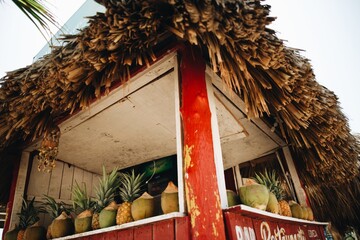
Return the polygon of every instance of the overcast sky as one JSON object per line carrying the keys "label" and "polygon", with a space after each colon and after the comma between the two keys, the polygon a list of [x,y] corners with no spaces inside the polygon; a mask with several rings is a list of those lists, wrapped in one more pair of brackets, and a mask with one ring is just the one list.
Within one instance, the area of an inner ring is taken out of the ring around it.
{"label": "overcast sky", "polygon": [[[310,59],[313,66],[317,81],[336,93],[345,114],[349,119],[350,126],[353,132],[360,133],[360,84],[358,70],[360,66],[360,0],[268,0],[264,3],[271,4],[271,15],[279,17],[271,26],[280,38],[287,40],[287,46],[304,49],[303,55]],[[0,30],[1,34],[0,55],[0,77],[4,76],[5,72],[17,69],[31,64],[33,58],[45,44],[45,40],[32,24],[13,4],[11,0],[6,0],[0,4]],[[85,0],[48,0],[53,3],[52,9],[60,23],[64,23],[82,4]]]}

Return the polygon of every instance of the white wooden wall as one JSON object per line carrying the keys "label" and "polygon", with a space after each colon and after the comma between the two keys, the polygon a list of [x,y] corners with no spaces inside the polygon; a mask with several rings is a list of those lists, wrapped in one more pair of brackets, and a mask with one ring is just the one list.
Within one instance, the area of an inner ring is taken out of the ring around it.
{"label": "white wooden wall", "polygon": [[[88,194],[93,197],[95,196],[95,188],[98,184],[100,176],[69,164],[58,161],[56,162],[56,166],[51,173],[39,172],[37,169],[37,161],[33,161],[28,185],[27,190],[27,199],[31,200],[34,196],[39,205],[42,200],[45,194],[51,196],[57,201],[62,201],[71,204],[71,196],[72,188],[75,183],[75,181],[79,184],[85,183],[87,188]],[[40,223],[41,225],[46,226],[50,224],[50,220],[49,216],[43,214],[39,217],[41,218]]]}

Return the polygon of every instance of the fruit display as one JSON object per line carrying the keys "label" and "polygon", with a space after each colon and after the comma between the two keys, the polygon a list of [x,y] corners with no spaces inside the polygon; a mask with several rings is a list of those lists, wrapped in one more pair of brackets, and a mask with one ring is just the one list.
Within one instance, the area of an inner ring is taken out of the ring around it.
{"label": "fruit display", "polygon": [[178,212],[179,210],[178,192],[178,188],[176,187],[172,181],[170,181],[167,186],[165,190],[162,192],[161,197],[161,208],[164,214],[166,214],[172,212]]}
{"label": "fruit display", "polygon": [[105,166],[102,167],[103,175],[101,179],[100,177],[99,184],[95,189],[95,196],[94,200],[95,202],[94,207],[94,211],[92,219],[92,229],[98,229],[100,228],[99,217],[100,212],[106,207],[113,201],[114,201],[114,196],[117,189],[120,183],[120,179],[119,179],[117,171],[118,171],[118,168],[114,168],[110,174],[107,174],[106,171]]}
{"label": "fruit display", "polygon": [[285,216],[289,216],[290,217],[292,216],[289,204],[288,203],[284,198],[284,191],[281,185],[281,182],[275,171],[269,172],[265,169],[264,173],[255,174],[255,178],[256,182],[265,186],[269,189],[271,197],[267,207],[267,211]]}
{"label": "fruit display", "polygon": [[145,191],[140,197],[133,201],[132,205],[131,206],[131,214],[134,220],[139,220],[150,217],[154,216],[154,199],[151,195],[146,192]]}
{"label": "fruit display", "polygon": [[[24,198],[23,201],[22,208],[20,213],[18,214],[19,216],[19,230],[17,236],[17,240],[20,240],[25,239],[24,237],[26,229],[33,225],[40,220],[38,215],[43,212],[45,210],[41,207],[35,207],[35,197],[29,202],[27,202]],[[34,233],[34,237],[37,234],[35,233]],[[38,229],[36,229],[40,231],[42,230]],[[37,232],[35,231],[30,231],[33,232]]]}
{"label": "fruit display", "polygon": [[73,187],[72,191],[72,195],[73,205],[75,212],[79,212],[80,211],[81,213],[77,215],[74,221],[75,233],[80,233],[84,232],[89,231],[91,230],[92,216],[93,215],[91,209],[94,204],[92,203],[94,203],[90,198],[87,193],[86,186],[84,183],[82,189],[76,181],[75,180],[75,184]]}
{"label": "fruit display", "polygon": [[133,201],[140,196],[143,190],[144,182],[144,173],[135,175],[134,169],[130,173],[128,172],[119,174],[121,180],[119,188],[119,193],[120,197],[123,202],[119,207],[117,211],[116,218],[116,224],[118,225],[133,221],[133,218],[131,214],[131,206]]}

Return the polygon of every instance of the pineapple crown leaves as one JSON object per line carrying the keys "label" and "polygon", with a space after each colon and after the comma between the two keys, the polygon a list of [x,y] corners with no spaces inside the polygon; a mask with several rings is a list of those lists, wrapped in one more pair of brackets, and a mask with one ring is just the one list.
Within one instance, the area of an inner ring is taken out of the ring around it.
{"label": "pineapple crown leaves", "polygon": [[120,177],[121,181],[119,188],[119,194],[123,202],[131,202],[133,201],[141,195],[143,189],[144,183],[144,179],[145,173],[135,175],[134,169],[132,169],[131,173],[127,172],[128,173],[120,173]]}
{"label": "pineapple crown leaves", "polygon": [[73,185],[72,193],[73,209],[76,210],[78,211],[76,212],[81,212],[92,208],[94,204],[94,203],[88,195],[87,192],[86,184],[84,182],[82,183],[83,187],[83,188],[79,186],[79,185],[76,180],[75,183],[74,187]]}
{"label": "pineapple crown leaves", "polygon": [[20,229],[24,229],[32,225],[38,221],[39,221],[39,216],[37,216],[41,213],[45,213],[46,212],[44,208],[42,206],[38,207],[35,207],[34,201],[35,203],[35,198],[34,196],[30,202],[27,202],[24,198],[23,201],[21,211],[22,212],[18,213],[19,217],[19,227]]}
{"label": "pineapple crown leaves", "polygon": [[264,173],[257,173],[255,174],[255,178],[253,178],[256,182],[262,185],[265,185],[269,190],[271,192],[275,195],[278,200],[279,200],[283,199],[284,195],[284,192],[281,186],[281,182],[275,170],[271,171],[272,172],[268,171],[265,167]]}
{"label": "pineapple crown leaves", "polygon": [[95,203],[94,207],[96,212],[99,212],[111,202],[115,199],[114,198],[115,192],[120,183],[120,181],[117,171],[118,173],[118,168],[114,168],[110,174],[107,174],[106,171],[105,166],[103,166],[103,174],[102,178],[99,178],[99,184],[95,189]]}
{"label": "pineapple crown leaves", "polygon": [[72,209],[71,205],[67,204],[62,201],[60,202],[56,202],[55,199],[47,195],[44,195],[43,202],[44,200],[43,205],[46,210],[54,220],[56,218],[64,211],[64,212],[69,215],[72,211]]}

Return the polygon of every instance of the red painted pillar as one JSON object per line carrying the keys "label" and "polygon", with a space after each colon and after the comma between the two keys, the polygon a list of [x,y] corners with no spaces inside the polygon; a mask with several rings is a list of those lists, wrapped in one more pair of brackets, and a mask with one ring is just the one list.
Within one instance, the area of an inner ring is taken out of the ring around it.
{"label": "red painted pillar", "polygon": [[12,181],[10,189],[9,199],[7,204],[6,211],[7,214],[6,219],[4,226],[3,232],[2,239],[4,239],[4,236],[7,231],[12,230],[13,229],[9,229],[11,215],[16,213],[12,213],[12,211],[14,199],[16,187],[18,175],[20,161],[21,160],[17,157],[13,159],[9,159],[9,161],[15,161],[13,168],[12,177]]}
{"label": "red painted pillar", "polygon": [[183,136],[185,177],[184,175],[186,201],[191,222],[191,233],[192,239],[226,239],[224,225],[223,216],[220,201],[214,158],[214,154],[211,123],[211,115],[206,87],[205,74],[205,62],[199,50],[186,45],[181,52],[181,62],[180,66],[181,76],[181,112],[183,124]]}

